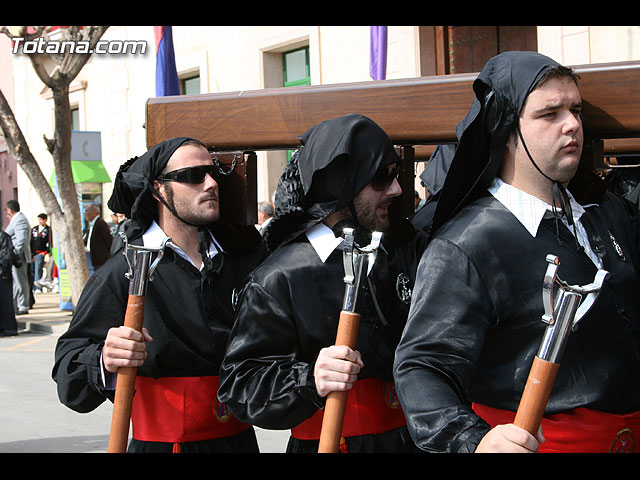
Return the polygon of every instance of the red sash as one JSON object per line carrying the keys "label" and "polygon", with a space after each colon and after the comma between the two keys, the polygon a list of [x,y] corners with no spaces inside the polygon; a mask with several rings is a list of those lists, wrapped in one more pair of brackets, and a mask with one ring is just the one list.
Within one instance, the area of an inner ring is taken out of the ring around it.
{"label": "red sash", "polygon": [[218,401],[217,392],[219,385],[219,376],[199,377],[164,377],[157,379],[138,376],[136,380],[132,411],[132,435],[134,440],[179,443],[219,438],[234,435],[248,429],[250,425],[242,423],[233,416],[226,406]]}
{"label": "red sash", "polygon": [[[640,452],[640,446],[634,437],[640,434],[640,412],[634,412],[626,414],[614,414],[596,411],[585,408],[578,408],[569,412],[544,416],[541,422],[542,432],[546,442],[540,445],[539,452],[544,453],[636,453]],[[515,412],[496,409],[474,403],[472,406],[475,412],[493,427],[500,424],[513,423]]]}
{"label": "red sash", "polygon": [[[353,387],[348,393],[342,433],[343,437],[347,437],[370,434],[379,434],[406,425],[406,421],[397,397],[393,383],[371,378],[356,381]],[[292,437],[302,440],[316,440],[320,438],[323,416],[323,410],[318,410],[313,416],[292,429]]]}

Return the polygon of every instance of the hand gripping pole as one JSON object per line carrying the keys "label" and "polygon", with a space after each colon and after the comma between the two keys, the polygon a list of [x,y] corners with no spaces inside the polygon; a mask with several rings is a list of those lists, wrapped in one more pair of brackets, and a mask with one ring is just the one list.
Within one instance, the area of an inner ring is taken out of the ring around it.
{"label": "hand gripping pole", "polygon": [[[141,331],[143,322],[146,290],[148,282],[153,280],[153,273],[163,256],[165,245],[171,241],[167,237],[160,247],[147,247],[128,244],[124,233],[119,233],[124,242],[123,252],[130,268],[124,276],[130,280],[124,326]],[[133,367],[122,367],[118,369],[108,450],[109,453],[124,453],[127,446],[131,413],[137,368]]]}
{"label": "hand gripping pole", "polygon": [[596,301],[608,272],[602,269],[598,270],[592,283],[585,286],[571,286],[557,277],[557,270],[559,266],[559,258],[553,255],[547,255],[546,260],[549,264],[543,281],[543,301],[545,312],[542,319],[547,325],[538,353],[534,358],[527,382],[513,424],[523,428],[533,435],[537,433],[552,389],[567,340],[571,331],[575,331],[579,322]]}
{"label": "hand gripping pole", "polygon": [[[340,314],[335,345],[344,345],[355,349],[357,340],[360,316],[356,311],[361,287],[373,267],[382,236],[382,232],[373,232],[370,244],[365,247],[360,247],[355,243],[353,228],[345,228],[343,231],[345,239],[343,253],[345,291],[342,310]],[[334,453],[338,452],[346,405],[348,391],[335,391],[329,393],[326,399],[318,453]]]}

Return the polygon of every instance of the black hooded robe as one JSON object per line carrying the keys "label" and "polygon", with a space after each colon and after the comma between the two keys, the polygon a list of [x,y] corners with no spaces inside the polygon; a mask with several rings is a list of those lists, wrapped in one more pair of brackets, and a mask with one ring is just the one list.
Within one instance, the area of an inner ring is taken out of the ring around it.
{"label": "black hooded robe", "polygon": [[[325,402],[317,395],[313,374],[314,363],[321,349],[334,344],[345,289],[342,251],[336,248],[323,263],[303,232],[345,205],[368,183],[378,166],[398,161],[389,139],[372,121],[357,115],[350,115],[318,125],[301,137],[303,145],[281,179],[276,196],[276,214],[267,231],[267,240],[278,246],[252,274],[241,296],[234,326],[220,374],[221,382],[219,397],[240,420],[268,429],[295,429],[287,448],[288,452],[318,452],[318,439],[297,434],[295,428],[312,417],[317,421]],[[350,452],[402,452],[417,451],[406,430],[404,417],[395,399],[391,370],[395,349],[409,310],[409,299],[401,300],[401,294],[410,294],[420,253],[424,247],[425,236],[419,235],[411,227],[407,236],[394,236],[393,226],[383,237],[384,252],[380,249],[370,277],[380,312],[376,309],[370,287],[366,287],[359,302],[361,318],[356,349],[361,352],[364,365],[358,381],[375,380],[389,389],[378,391],[380,402],[387,402],[385,415],[393,418],[394,428],[383,433],[346,436],[344,447]],[[299,160],[301,179],[307,195],[287,180]],[[305,197],[306,203],[295,197]]]}
{"label": "black hooded robe", "polygon": [[[533,238],[510,211],[485,190],[499,166],[506,136],[511,132],[524,100],[546,68],[555,63],[534,52],[507,52],[490,61],[474,85],[477,97],[467,119],[470,129],[463,134],[440,197],[434,219],[433,237],[419,264],[410,316],[395,356],[394,375],[401,404],[405,410],[412,438],[422,450],[434,452],[473,452],[491,426],[472,410],[472,403],[515,413],[544,331],[542,290],[547,253],[560,257],[558,276],[571,285],[592,283],[597,269],[584,252],[577,249],[573,234],[555,219],[544,219]],[[614,414],[640,411],[640,331],[639,262],[640,228],[637,211],[628,201],[607,192],[581,218],[591,245],[610,274],[597,301],[569,338],[547,408],[547,414],[572,412],[579,408]],[[479,106],[489,97],[504,106],[492,117]],[[547,437],[548,452],[562,441]]]}
{"label": "black hooded robe", "polygon": [[[199,231],[200,238],[207,238],[209,229],[224,249],[210,260],[206,257],[202,271],[168,247],[146,290],[143,324],[154,340],[146,345],[148,355],[143,365],[137,369],[137,382],[165,381],[217,377],[233,320],[234,296],[241,288],[247,275],[257,264],[259,235],[253,226],[246,229],[219,222]],[[125,276],[129,266],[120,250],[106,262],[88,281],[76,306],[71,324],[58,341],[52,375],[57,384],[59,398],[63,404],[78,412],[90,412],[108,399],[113,401],[114,389],[105,388],[99,359],[108,329],[123,325],[128,295],[129,281]],[[111,210],[124,212],[137,224],[127,232],[135,232],[129,242],[141,245],[141,234],[151,222],[153,213],[148,200],[138,202],[140,198],[150,194],[146,175],[157,176],[173,152],[187,139],[174,139],[159,145],[139,159],[146,164],[134,163],[121,168],[110,205]],[[137,399],[134,393],[133,418],[142,407],[151,410],[151,417],[160,430],[164,423],[172,423],[174,418],[185,421],[185,430],[200,439],[179,443],[136,439],[137,424],[134,420],[128,452],[171,452],[178,449],[183,452],[258,452],[258,447],[253,428],[248,425],[237,426],[238,433],[218,438],[200,438],[198,420],[191,418],[189,404],[178,407],[174,414],[164,412],[171,417],[153,418],[153,406]],[[228,422],[228,412],[218,403],[214,391],[207,400],[222,424]],[[127,168],[136,172],[137,189],[131,182],[124,181],[132,195],[125,194],[123,203],[117,204],[119,193],[122,197],[123,176],[133,175]],[[168,394],[171,401],[183,395],[176,389]]]}

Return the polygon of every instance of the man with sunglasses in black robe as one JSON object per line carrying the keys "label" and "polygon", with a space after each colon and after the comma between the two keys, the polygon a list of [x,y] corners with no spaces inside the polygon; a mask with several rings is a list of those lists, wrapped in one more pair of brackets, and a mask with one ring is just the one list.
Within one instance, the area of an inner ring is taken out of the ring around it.
{"label": "man with sunglasses in black robe", "polygon": [[[412,436],[421,449],[432,452],[579,452],[638,451],[640,428],[640,285],[638,248],[640,244],[638,211],[629,201],[605,191],[602,182],[591,172],[579,168],[583,143],[582,104],[575,72],[536,52],[504,52],[489,61],[473,84],[476,99],[458,128],[459,140],[440,193],[431,228],[432,238],[419,264],[410,316],[396,354],[394,377]],[[542,423],[542,434],[532,435],[513,423],[529,373],[545,333],[543,291],[548,253],[559,257],[558,277],[570,285],[591,285],[599,268],[610,272],[596,301],[568,337]]]}
{"label": "man with sunglasses in black robe", "polygon": [[[407,316],[415,271],[425,236],[418,234],[407,219],[394,214],[392,200],[402,193],[396,178],[399,159],[390,140],[380,127],[365,116],[352,114],[319,123],[301,136],[302,147],[295,153],[280,179],[275,196],[275,215],[264,236],[271,254],[252,274],[240,298],[236,319],[221,371],[220,398],[240,420],[268,429],[292,429],[287,452],[317,452],[325,398],[330,391],[349,390],[340,450],[344,452],[402,452],[417,451],[406,430],[404,415],[396,400],[391,370],[395,348]],[[372,231],[383,231],[382,243],[367,283],[358,301],[361,315],[356,350],[334,345],[345,289],[342,244],[343,227],[355,227],[356,243],[361,246],[369,245]]]}
{"label": "man with sunglasses in black robe", "polygon": [[112,211],[123,212],[132,222],[127,234],[129,244],[159,247],[168,236],[163,256],[147,287],[142,332],[123,326],[129,287],[127,260],[120,249],[90,278],[76,306],[70,328],[59,338],[53,371],[61,402],[77,412],[90,412],[107,399],[113,400],[116,374],[119,367],[138,367],[132,413],[132,439],[128,452],[258,452],[254,428],[238,421],[217,400],[218,371],[233,320],[233,294],[240,289],[245,275],[257,264],[261,238],[253,226],[232,225],[220,218],[218,171],[203,143],[187,138],[175,138],[160,143],[141,156],[126,162],[118,172],[109,206]]}

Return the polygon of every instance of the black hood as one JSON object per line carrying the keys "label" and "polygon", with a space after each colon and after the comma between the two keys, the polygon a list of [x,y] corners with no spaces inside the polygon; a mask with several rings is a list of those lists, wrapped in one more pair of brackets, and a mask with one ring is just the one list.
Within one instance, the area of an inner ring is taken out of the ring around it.
{"label": "black hood", "polygon": [[[114,213],[122,213],[134,222],[143,233],[157,217],[157,207],[154,199],[153,180],[157,178],[162,172],[175,150],[188,141],[197,141],[187,137],[180,137],[166,140],[154,146],[141,156],[132,158],[122,165],[116,175],[113,192],[107,204]],[[139,233],[137,228],[132,234]]]}
{"label": "black hood", "polygon": [[457,127],[458,144],[450,164],[447,176],[442,186],[431,229],[431,236],[447,220],[478,195],[484,193],[498,172],[503,159],[508,138],[515,128],[521,111],[528,96],[548,70],[561,65],[540,53],[525,51],[503,52],[489,60],[473,83],[475,97],[468,113]]}
{"label": "black hood", "polygon": [[440,192],[444,183],[456,150],[456,144],[444,144],[437,145],[429,160],[425,169],[421,174],[420,178],[427,189],[430,196],[434,196]]}
{"label": "black hood", "polygon": [[[122,165],[116,175],[113,192],[108,202],[108,206],[114,213],[122,213],[132,220],[131,226],[126,230],[126,235],[130,240],[138,237],[143,234],[157,217],[158,206],[154,197],[158,195],[153,188],[153,182],[163,171],[174,152],[181,146],[188,142],[193,142],[202,145],[200,141],[187,137],[179,137],[166,140],[154,146],[141,156],[132,158]],[[238,225],[220,220],[213,224],[205,226],[199,226],[198,230],[201,252],[205,252],[210,238],[203,232],[210,230],[227,253],[243,253],[256,251],[260,247],[261,237],[253,225]],[[203,258],[206,264],[211,261],[206,254]]]}
{"label": "black hood", "polygon": [[371,180],[379,167],[399,162],[399,158],[388,136],[375,122],[359,114],[349,114],[341,117],[325,121],[311,128],[300,137],[301,147],[293,155],[278,183],[275,198],[275,214],[265,233],[265,239],[270,250],[290,241],[314,225],[321,222],[331,214],[350,205],[353,199]]}

